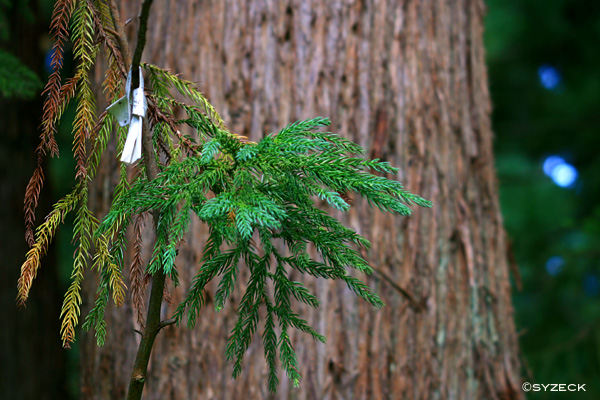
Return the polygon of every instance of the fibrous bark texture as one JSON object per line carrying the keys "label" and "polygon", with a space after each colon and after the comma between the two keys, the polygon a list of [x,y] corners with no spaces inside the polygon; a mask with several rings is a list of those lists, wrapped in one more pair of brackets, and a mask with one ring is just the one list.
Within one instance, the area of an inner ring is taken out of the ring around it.
{"label": "fibrous bark texture", "polygon": [[[494,167],[489,97],[482,39],[484,4],[477,0],[316,0],[274,1],[258,0],[154,1],[144,60],[169,68],[195,81],[222,114],[231,131],[255,141],[295,120],[319,115],[332,117],[332,130],[363,145],[371,158],[381,158],[402,169],[399,178],[410,190],[434,202],[434,209],[417,209],[411,218],[393,218],[375,211],[359,200],[348,215],[336,215],[374,244],[366,254],[377,272],[366,279],[388,304],[383,310],[374,310],[338,282],[304,280],[323,302],[318,310],[298,307],[299,313],[329,339],[327,344],[314,343],[307,335],[295,333],[292,338],[298,353],[303,379],[297,390],[283,377],[277,394],[269,395],[260,339],[255,340],[245,358],[245,370],[236,381],[230,379],[231,365],[224,360],[224,349],[241,291],[219,315],[210,306],[210,294],[195,331],[168,326],[157,339],[145,391],[145,399],[507,399],[520,398],[518,349],[510,297],[509,269]],[[124,392],[137,342],[133,311],[108,310],[108,335],[106,347],[98,350],[90,337],[86,338],[83,353],[84,398],[115,398]],[[178,261],[183,288],[170,288],[173,304],[179,302],[196,271],[207,228],[198,225],[181,248]],[[124,20],[137,17],[139,1],[124,1],[120,12]],[[174,308],[164,305],[165,318]],[[150,247],[153,239],[148,235],[145,246]]]}

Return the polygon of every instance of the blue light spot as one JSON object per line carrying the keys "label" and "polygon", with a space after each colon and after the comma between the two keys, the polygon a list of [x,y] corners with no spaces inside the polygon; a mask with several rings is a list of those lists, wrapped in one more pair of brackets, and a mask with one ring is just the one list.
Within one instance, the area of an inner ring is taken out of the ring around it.
{"label": "blue light spot", "polygon": [[538,69],[538,73],[540,81],[543,87],[549,90],[552,90],[557,88],[561,81],[561,77],[559,71],[554,67],[546,64],[539,67]]}
{"label": "blue light spot", "polygon": [[550,258],[549,258],[546,263],[546,269],[549,275],[555,276],[562,271],[562,270],[564,266],[564,260],[562,257],[558,256],[554,256]]}
{"label": "blue light spot", "polygon": [[552,171],[558,165],[566,163],[566,162],[562,157],[554,155],[553,155],[546,158],[543,164],[543,169],[545,174],[551,177]]}
{"label": "blue light spot", "polygon": [[561,164],[555,167],[552,172],[551,177],[556,184],[561,187],[571,187],[577,179],[578,175],[577,171],[572,165],[564,163],[566,164]]}
{"label": "blue light spot", "polygon": [[584,279],[583,285],[585,294],[591,297],[597,296],[600,291],[600,280],[599,280],[597,275],[592,274],[588,274]]}
{"label": "blue light spot", "polygon": [[46,52],[44,63],[45,68],[48,73],[52,72],[52,60],[54,56],[55,50],[53,46],[51,49]]}
{"label": "blue light spot", "polygon": [[560,156],[553,155],[546,158],[543,164],[544,173],[550,177],[554,182],[557,185],[561,187],[569,188],[573,186],[578,177],[578,171],[570,164],[569,164]]}

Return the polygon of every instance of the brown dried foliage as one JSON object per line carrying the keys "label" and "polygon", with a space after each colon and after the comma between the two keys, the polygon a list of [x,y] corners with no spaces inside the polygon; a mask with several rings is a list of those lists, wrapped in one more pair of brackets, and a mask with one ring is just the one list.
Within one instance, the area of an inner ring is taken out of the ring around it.
{"label": "brown dried foliage", "polygon": [[109,66],[104,86],[104,89],[108,97],[107,100],[112,101],[111,95],[115,93],[119,83],[120,79],[126,77],[127,73],[127,69],[124,62],[122,54],[118,48],[118,44],[115,38],[117,33],[115,32],[113,23],[110,17],[110,9],[104,3],[100,3],[101,10],[96,9],[93,5],[91,1],[88,0],[88,4],[93,13],[93,20],[95,29],[99,40],[106,45],[109,55]]}
{"label": "brown dried foliage", "polygon": [[[39,257],[27,257],[26,262],[22,265],[21,269],[21,273],[17,283],[17,297],[16,302],[19,307],[25,307],[32,284],[37,274],[40,264]],[[32,252],[33,248],[29,250]]]}
{"label": "brown dried foliage", "polygon": [[40,136],[40,143],[36,149],[37,157],[37,166],[27,186],[24,203],[25,237],[27,242],[30,247],[34,245],[34,231],[35,211],[43,184],[44,178],[42,168],[43,158],[49,150],[51,156],[58,156],[59,150],[55,138],[56,124],[57,118],[64,110],[67,102],[73,96],[75,89],[75,82],[72,82],[62,91],[60,72],[62,65],[64,53],[64,44],[68,38],[68,24],[74,8],[74,0],[58,0],[55,4],[50,31],[55,40],[53,47],[53,55],[51,63],[53,69],[42,95],[46,96],[43,107],[42,132]]}
{"label": "brown dried foliage", "polygon": [[37,207],[40,193],[43,185],[44,177],[42,165],[42,160],[43,158],[39,150],[38,152],[38,162],[33,174],[26,188],[24,207],[25,227],[25,238],[27,243],[30,247],[34,245],[35,241],[34,236],[34,232],[35,210]]}
{"label": "brown dried foliage", "polygon": [[68,24],[75,5],[75,0],[58,0],[55,4],[50,30],[51,35],[56,39],[53,48],[53,55],[51,63],[53,71],[42,94],[47,95],[43,109],[43,117],[41,142],[44,146],[44,154],[48,149],[54,157],[58,155],[58,147],[55,140],[54,135],[56,128],[57,117],[64,108],[65,98],[70,98],[74,93],[74,89],[62,91],[60,73],[64,56],[64,45],[68,38]]}
{"label": "brown dried foliage", "polygon": [[139,214],[135,220],[134,225],[133,256],[130,271],[131,293],[133,306],[138,324],[143,328],[145,327],[144,311],[145,309],[145,294],[148,282],[147,275],[144,270],[142,255],[143,244],[142,235],[146,214]]}

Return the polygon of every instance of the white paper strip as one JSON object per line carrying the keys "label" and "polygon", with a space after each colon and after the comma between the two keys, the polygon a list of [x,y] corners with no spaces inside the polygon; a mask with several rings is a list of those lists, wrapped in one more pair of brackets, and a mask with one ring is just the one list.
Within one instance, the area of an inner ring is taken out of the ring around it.
{"label": "white paper strip", "polygon": [[130,124],[127,138],[124,146],[122,154],[121,161],[131,164],[141,158],[141,152],[142,130],[143,120],[141,116],[134,115],[131,120]]}
{"label": "white paper strip", "polygon": [[114,116],[121,126],[130,125],[127,137],[122,154],[121,161],[131,164],[141,158],[141,148],[143,119],[146,115],[147,109],[147,100],[144,94],[144,84],[142,72],[140,68],[139,87],[131,91],[131,68],[127,76],[126,95],[119,99],[107,108],[107,111]]}
{"label": "white paper strip", "polygon": [[113,115],[118,122],[120,126],[124,126],[129,124],[130,120],[129,107],[129,103],[127,99],[127,96],[123,96],[107,108],[108,112]]}
{"label": "white paper strip", "polygon": [[144,94],[143,85],[133,91],[131,113],[138,116],[145,117],[147,109],[147,102],[146,98]]}

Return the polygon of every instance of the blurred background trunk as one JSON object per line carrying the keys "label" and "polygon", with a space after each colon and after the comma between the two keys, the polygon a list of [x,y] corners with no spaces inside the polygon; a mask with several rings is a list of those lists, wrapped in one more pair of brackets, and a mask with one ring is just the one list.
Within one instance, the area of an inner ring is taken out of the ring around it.
{"label": "blurred background trunk", "polygon": [[[23,222],[23,199],[26,185],[30,179],[39,132],[38,127],[41,120],[42,100],[8,100],[0,98],[0,120],[2,124],[0,139],[0,175],[2,179],[2,188],[0,192],[0,222],[3,233],[0,247],[3,269],[0,281],[0,309],[6,322],[0,325],[0,399],[66,399],[66,353],[61,346],[60,337],[55,333],[60,331],[59,311],[62,303],[63,286],[57,273],[56,254],[54,248],[44,257],[44,267],[40,270],[26,308],[21,310],[16,306],[17,289],[16,284],[26,254],[29,249],[25,241],[25,230]],[[37,216],[39,222],[50,210],[51,184],[47,184],[40,198]],[[38,53],[38,48],[22,47],[23,51],[13,51],[24,61],[28,59],[25,52]]]}
{"label": "blurred background trunk", "polygon": [[[483,1],[364,0],[310,1],[225,0],[221,1],[154,0],[144,60],[172,70],[197,84],[221,113],[230,130],[255,141],[290,122],[319,115],[332,117],[332,130],[363,145],[371,158],[381,158],[401,168],[399,179],[410,190],[434,202],[434,209],[417,209],[411,219],[383,216],[359,200],[348,215],[336,215],[374,244],[366,255],[377,272],[366,280],[388,305],[377,311],[353,295],[340,283],[305,279],[322,303],[317,311],[298,306],[300,315],[329,339],[327,344],[314,343],[308,336],[294,332],[292,340],[297,351],[303,380],[295,390],[283,376],[277,395],[268,394],[265,363],[259,336],[247,352],[241,377],[231,381],[231,365],[225,361],[224,352],[240,291],[218,316],[210,304],[202,311],[195,331],[170,326],[160,334],[154,348],[144,399],[447,399],[521,399],[517,340],[511,303],[507,246],[499,208],[490,123],[490,106],[483,43]],[[99,350],[91,333],[82,338],[82,394],[85,399],[123,398],[139,339],[130,302],[121,310],[107,309],[108,336],[105,347]],[[206,228],[197,224],[178,255],[182,288],[171,288],[172,304],[178,304],[197,270]],[[104,212],[107,207],[106,191],[117,170],[117,156],[106,159],[103,168],[105,183],[99,185],[94,207]],[[134,20],[127,28],[133,38],[140,2],[124,1],[121,5],[121,18]],[[146,250],[152,245],[151,232],[145,234]],[[165,305],[165,316],[175,307]]]}
{"label": "blurred background trunk", "polygon": [[[35,149],[38,142],[42,108],[41,87],[31,98],[6,98],[0,93],[0,174],[2,181],[0,192],[0,223],[3,233],[0,242],[0,253],[2,257],[2,268],[0,272],[0,306],[3,322],[0,327],[0,399],[44,400],[70,398],[67,388],[67,353],[61,348],[60,337],[56,334],[60,329],[58,314],[62,301],[64,282],[60,281],[57,271],[56,251],[52,248],[46,256],[25,309],[19,311],[15,301],[17,292],[16,285],[22,263],[29,248],[25,241],[23,206],[24,193],[35,163]],[[44,55],[42,42],[47,40],[48,16],[42,12],[37,4],[25,5],[13,1],[1,5],[0,12],[2,27],[2,49],[15,56],[39,76],[43,76]],[[41,221],[50,210],[55,180],[50,176],[39,199],[37,221]],[[22,10],[29,10],[30,5],[31,15]],[[4,75],[0,79],[8,79]]]}

